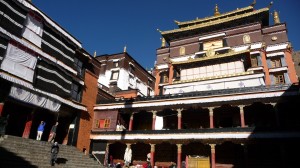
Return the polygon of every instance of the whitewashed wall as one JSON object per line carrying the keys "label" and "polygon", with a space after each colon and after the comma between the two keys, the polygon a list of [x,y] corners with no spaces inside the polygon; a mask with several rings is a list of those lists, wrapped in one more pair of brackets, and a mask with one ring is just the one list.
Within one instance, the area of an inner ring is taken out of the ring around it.
{"label": "whitewashed wall", "polygon": [[[136,77],[132,78],[128,77],[130,76],[128,71],[122,68],[120,68],[119,71],[119,76],[117,82],[117,86],[122,90],[128,90],[129,85],[130,87],[135,89],[139,89],[141,94],[145,96],[147,96],[147,90],[148,86],[144,83],[142,82],[136,83],[137,79]],[[109,87],[109,84],[111,80],[112,82],[111,78],[112,70],[106,70],[105,75],[100,75],[98,81],[99,83],[107,87]],[[154,95],[154,91],[153,91],[149,93],[151,94],[149,95]],[[115,70],[117,69],[112,69]],[[140,79],[139,81],[141,81]]]}

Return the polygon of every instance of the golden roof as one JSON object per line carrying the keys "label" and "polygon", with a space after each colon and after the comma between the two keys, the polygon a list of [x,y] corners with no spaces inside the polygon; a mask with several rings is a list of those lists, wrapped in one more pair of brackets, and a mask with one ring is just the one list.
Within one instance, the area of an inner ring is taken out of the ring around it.
{"label": "golden roof", "polygon": [[248,7],[241,8],[233,11],[227,12],[217,16],[214,16],[206,17],[202,19],[198,19],[198,18],[194,20],[181,22],[179,21],[176,22],[179,26],[187,24],[191,24],[195,23],[195,24],[197,23],[206,21],[216,19],[221,17],[225,17],[233,14],[245,11],[252,9],[254,8],[252,6],[248,6]]}
{"label": "golden roof", "polygon": [[231,51],[227,53],[222,54],[218,54],[214,56],[209,57],[209,56],[197,58],[191,59],[189,59],[185,61],[176,62],[172,62],[173,65],[176,65],[190,63],[197,62],[207,60],[209,60],[221,58],[233,56],[240,54],[249,52],[249,50],[245,50],[236,52],[235,51]]}
{"label": "golden roof", "polygon": [[[256,10],[251,12],[238,15],[225,17],[226,18],[222,18],[215,20],[214,20],[207,22],[198,24],[185,27],[184,27],[177,29],[166,31],[162,31],[161,34],[163,35],[175,33],[179,32],[183,32],[185,31],[197,29],[206,27],[219,24],[236,20],[242,18],[247,17],[264,12],[269,11],[269,8],[261,8],[263,9]],[[215,16],[218,17],[220,16]]]}

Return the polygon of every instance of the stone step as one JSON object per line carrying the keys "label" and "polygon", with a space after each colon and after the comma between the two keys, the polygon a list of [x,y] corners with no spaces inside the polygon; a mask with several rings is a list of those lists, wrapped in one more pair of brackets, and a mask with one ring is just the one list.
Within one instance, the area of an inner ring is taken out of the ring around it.
{"label": "stone step", "polygon": [[[51,167],[50,162],[50,150],[52,144],[44,141],[38,141],[30,139],[25,139],[20,137],[10,136],[5,136],[5,138],[0,140],[0,167],[6,168],[15,167]],[[97,163],[94,159],[89,157],[90,156],[85,155],[75,147],[71,146],[63,145],[59,145],[60,149],[58,156],[58,164],[55,165],[55,167],[77,168],[86,167],[101,167],[101,165]]]}

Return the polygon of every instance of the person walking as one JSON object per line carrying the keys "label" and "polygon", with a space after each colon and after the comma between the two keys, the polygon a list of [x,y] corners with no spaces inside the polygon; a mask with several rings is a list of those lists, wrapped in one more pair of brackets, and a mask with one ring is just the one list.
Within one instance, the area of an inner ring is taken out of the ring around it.
{"label": "person walking", "polygon": [[53,143],[56,136],[56,134],[58,122],[56,122],[56,124],[52,126],[50,133],[49,140],[48,138],[48,142],[52,142]]}
{"label": "person walking", "polygon": [[41,121],[40,125],[38,127],[37,131],[37,135],[36,140],[39,140],[40,142],[43,132],[44,132],[44,128],[46,124],[46,122],[42,121]]}
{"label": "person walking", "polygon": [[127,145],[127,148],[125,149],[124,160],[125,163],[124,167],[129,167],[131,162],[132,156],[132,150],[130,145]]}
{"label": "person walking", "polygon": [[55,166],[53,165],[55,164],[57,160],[57,156],[59,152],[59,147],[57,142],[55,142],[51,147],[51,157],[50,162],[51,166]]}

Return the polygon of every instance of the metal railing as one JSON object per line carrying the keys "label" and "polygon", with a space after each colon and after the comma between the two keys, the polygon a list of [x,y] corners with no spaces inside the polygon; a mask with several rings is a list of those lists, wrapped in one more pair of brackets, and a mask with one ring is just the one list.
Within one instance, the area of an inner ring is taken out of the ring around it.
{"label": "metal railing", "polygon": [[92,159],[95,159],[98,163],[99,164],[102,166],[104,166],[96,156],[94,152],[92,152],[90,156],[94,158]]}

